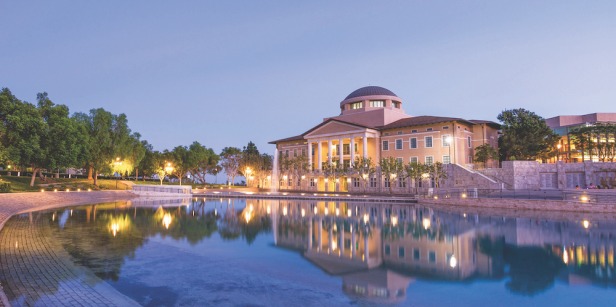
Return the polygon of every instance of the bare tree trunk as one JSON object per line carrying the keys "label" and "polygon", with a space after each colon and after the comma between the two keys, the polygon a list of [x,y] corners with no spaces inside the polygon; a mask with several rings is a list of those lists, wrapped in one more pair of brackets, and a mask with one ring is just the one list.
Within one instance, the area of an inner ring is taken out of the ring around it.
{"label": "bare tree trunk", "polygon": [[139,169],[137,168],[135,168],[135,181],[139,180],[138,179]]}
{"label": "bare tree trunk", "polygon": [[91,172],[92,170],[94,174],[93,175],[93,183],[96,187],[97,185],[97,169],[93,168],[90,168]]}
{"label": "bare tree trunk", "polygon": [[33,168],[33,171],[30,184],[30,187],[33,187],[34,185],[36,174],[38,170],[39,172],[39,169],[37,168]]}
{"label": "bare tree trunk", "polygon": [[92,166],[88,166],[88,180],[93,180],[93,168]]}

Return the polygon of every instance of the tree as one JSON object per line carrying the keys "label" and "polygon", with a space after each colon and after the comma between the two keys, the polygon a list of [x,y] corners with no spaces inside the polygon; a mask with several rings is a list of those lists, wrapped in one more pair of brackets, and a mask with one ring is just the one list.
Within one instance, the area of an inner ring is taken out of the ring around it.
{"label": "tree", "polygon": [[393,179],[394,179],[402,174],[404,169],[401,161],[393,157],[389,157],[385,158],[382,158],[379,164],[382,174],[389,183],[389,193],[392,194],[392,189]]}
{"label": "tree", "polygon": [[503,134],[499,139],[499,146],[502,160],[529,160],[544,159],[548,157],[552,154],[554,146],[560,137],[548,127],[543,118],[530,111],[520,108],[519,109],[507,110],[500,113],[497,118],[503,123],[502,128]]}
{"label": "tree", "polygon": [[430,173],[431,178],[434,180],[435,188],[439,188],[442,181],[447,178],[447,174],[441,162],[436,162],[428,166]]}
{"label": "tree", "polygon": [[363,181],[364,191],[365,192],[367,187],[367,183],[369,179],[373,176],[376,171],[376,168],[373,161],[371,157],[357,156],[350,167],[359,177]]}
{"label": "tree", "polygon": [[224,147],[220,154],[221,160],[221,165],[224,169],[229,183],[233,185],[235,177],[238,175],[242,155],[242,151],[238,148],[234,147]]}
{"label": "tree", "polygon": [[219,156],[215,154],[211,148],[207,148],[199,143],[195,141],[189,146],[190,158],[190,167],[189,172],[195,177],[202,183],[206,183],[206,174],[211,172],[218,164],[219,160]]}
{"label": "tree", "polygon": [[430,171],[428,166],[419,162],[409,162],[408,164],[404,166],[404,170],[405,170],[407,176],[413,180],[415,188],[415,192],[417,193],[419,187],[419,183],[420,183],[424,174],[428,174]]}
{"label": "tree", "polygon": [[496,160],[499,158],[498,151],[489,144],[486,143],[475,148],[475,154],[474,161],[480,163],[482,163],[484,168],[486,167],[486,163],[491,160]]}
{"label": "tree", "polygon": [[136,132],[131,135],[130,149],[127,156],[131,163],[132,168],[135,170],[135,180],[138,180],[139,174],[139,170],[141,162],[145,157],[147,149],[146,145],[150,145],[145,141],[140,140],[141,135]]}

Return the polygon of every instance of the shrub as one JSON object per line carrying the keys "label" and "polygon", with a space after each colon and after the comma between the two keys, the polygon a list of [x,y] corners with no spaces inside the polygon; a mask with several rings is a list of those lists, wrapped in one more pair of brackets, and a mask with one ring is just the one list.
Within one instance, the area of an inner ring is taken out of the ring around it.
{"label": "shrub", "polygon": [[7,182],[0,182],[0,193],[6,193],[11,192],[11,184]]}

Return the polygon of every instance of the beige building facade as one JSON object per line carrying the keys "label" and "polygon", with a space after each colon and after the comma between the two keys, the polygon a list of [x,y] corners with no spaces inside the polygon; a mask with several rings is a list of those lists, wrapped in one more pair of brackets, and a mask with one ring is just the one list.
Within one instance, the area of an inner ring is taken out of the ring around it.
{"label": "beige building facade", "polygon": [[[469,120],[453,117],[423,116],[409,116],[403,109],[403,100],[389,90],[378,86],[367,86],[354,91],[340,102],[340,115],[326,118],[319,124],[299,135],[270,142],[276,146],[279,175],[278,190],[285,190],[332,192],[383,192],[392,189],[397,193],[410,193],[411,182],[409,178],[392,181],[382,177],[379,170],[379,161],[383,158],[393,157],[405,164],[416,162],[424,164],[432,164],[438,162],[445,164],[456,164],[464,167],[472,166],[476,146],[487,144],[498,149],[498,138],[499,124],[490,121],[480,120]],[[351,171],[333,176],[327,174],[332,165],[343,165],[348,169],[360,158],[370,158],[378,170],[368,178],[355,174]],[[300,156],[305,157],[306,170],[292,170],[284,166],[284,162]]]}

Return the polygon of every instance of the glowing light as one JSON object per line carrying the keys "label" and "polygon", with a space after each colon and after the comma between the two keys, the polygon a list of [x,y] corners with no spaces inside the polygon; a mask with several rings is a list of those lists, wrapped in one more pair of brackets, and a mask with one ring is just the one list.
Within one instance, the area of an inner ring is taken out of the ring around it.
{"label": "glowing light", "polygon": [[581,195],[583,196],[579,196],[581,197],[579,198],[581,202],[587,202],[589,200],[588,196],[584,195]]}
{"label": "glowing light", "polygon": [[305,210],[303,207],[301,210],[301,216],[304,217],[305,215]]}
{"label": "glowing light", "polygon": [[78,187],[77,192],[80,192],[82,190],[79,188]]}
{"label": "glowing light", "polygon": [[302,180],[306,178],[305,174],[304,176],[303,174],[301,177]]}
{"label": "glowing light", "polygon": [[114,237],[115,237],[119,229],[119,225],[117,223],[113,223],[111,226],[111,230]]}
{"label": "glowing light", "polygon": [[351,209],[347,209],[347,216],[350,217],[351,217],[352,213]]}
{"label": "glowing light", "polygon": [[332,249],[334,252],[337,248],[337,243],[334,239],[334,241],[332,241]]}
{"label": "glowing light", "polygon": [[363,219],[364,223],[368,223],[369,219],[369,215],[368,214],[364,214]]}
{"label": "glowing light", "polygon": [[431,222],[429,218],[425,218],[422,220],[422,224],[425,230],[426,228],[426,230],[431,227]]}
{"label": "glowing light", "polygon": [[45,189],[42,189],[39,191],[44,192],[45,192]]}
{"label": "glowing light", "polygon": [[244,216],[246,223],[250,223],[249,222],[252,217],[252,211],[248,210],[245,210],[244,215]]}
{"label": "glowing light", "polygon": [[326,184],[328,182],[328,178],[325,178],[324,181]]}
{"label": "glowing light", "polygon": [[324,213],[327,217],[329,211],[327,207],[325,207],[324,212]]}
{"label": "glowing light", "polygon": [[271,208],[269,205],[266,209],[267,214],[271,214]]}
{"label": "glowing light", "polygon": [[89,189],[86,191],[91,192],[92,191],[91,188],[87,188]]}
{"label": "glowing light", "polygon": [[563,253],[563,260],[564,264],[568,264],[569,261],[568,252],[565,248],[564,250]]}
{"label": "glowing light", "polygon": [[283,216],[286,216],[288,212],[288,210],[286,206],[284,207],[283,208]]}
{"label": "glowing light", "polygon": [[467,194],[466,193],[462,193],[461,196],[462,198],[466,198],[467,196]]}
{"label": "glowing light", "polygon": [[437,197],[435,194],[434,199],[438,199],[438,195]]}
{"label": "glowing light", "polygon": [[585,229],[588,229],[590,225],[590,222],[588,220],[584,220],[583,219],[582,224]]}
{"label": "glowing light", "polygon": [[393,216],[392,215],[391,220],[393,226],[397,226],[398,222],[398,218],[397,216]]}
{"label": "glowing light", "polygon": [[69,192],[71,190],[68,188],[64,191]]}
{"label": "glowing light", "polygon": [[318,209],[315,205],[314,210],[314,211],[315,216],[318,212]]}
{"label": "glowing light", "polygon": [[339,216],[340,211],[339,208],[336,208],[335,211],[336,216]]}
{"label": "glowing light", "polygon": [[457,265],[457,260],[455,256],[453,254],[450,258],[449,262],[449,266],[452,268],[455,268]]}
{"label": "glowing light", "polygon": [[58,189],[55,189],[52,191],[57,192],[58,192]]}
{"label": "glowing light", "polygon": [[172,219],[171,215],[169,213],[165,213],[163,217],[163,221],[162,222],[166,229],[168,229],[171,223]]}

